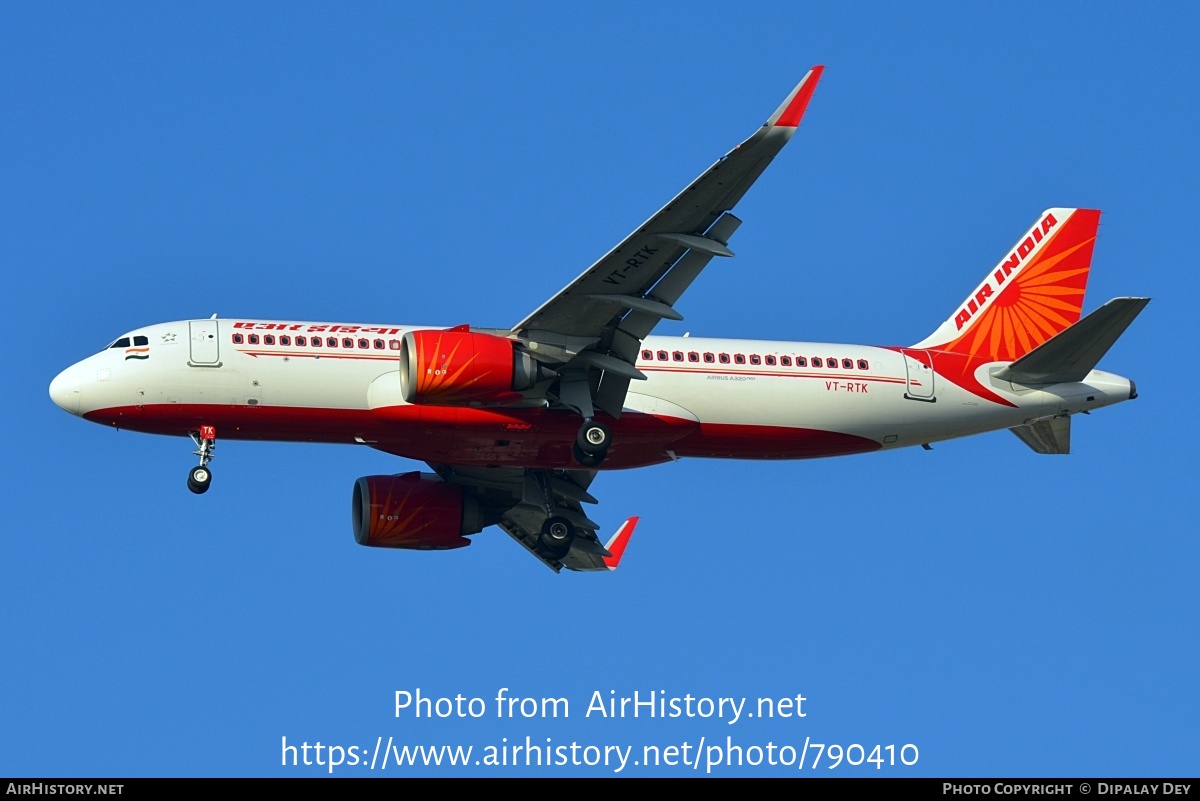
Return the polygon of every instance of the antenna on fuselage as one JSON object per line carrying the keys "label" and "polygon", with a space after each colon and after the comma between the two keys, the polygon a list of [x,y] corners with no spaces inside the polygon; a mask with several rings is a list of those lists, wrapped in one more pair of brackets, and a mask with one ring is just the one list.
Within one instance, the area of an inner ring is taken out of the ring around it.
{"label": "antenna on fuselage", "polygon": [[217,313],[215,313],[208,319],[214,320],[218,319],[218,317]]}

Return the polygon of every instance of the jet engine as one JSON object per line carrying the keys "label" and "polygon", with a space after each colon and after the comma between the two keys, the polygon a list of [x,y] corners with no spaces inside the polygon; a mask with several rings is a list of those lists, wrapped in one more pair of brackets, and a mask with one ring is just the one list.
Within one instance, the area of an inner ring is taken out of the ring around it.
{"label": "jet engine", "polygon": [[400,356],[400,387],[406,403],[449,406],[509,403],[522,399],[520,392],[532,388],[537,381],[538,369],[536,362],[526,353],[517,350],[512,340],[488,334],[470,332],[465,325],[454,329],[410,331],[403,335]]}
{"label": "jet engine", "polygon": [[443,482],[436,475],[413,472],[394,476],[370,476],[359,478],[354,485],[352,504],[352,519],[355,539],[359,544],[376,547],[429,550],[443,550],[467,546],[471,541],[462,535],[480,532],[485,524],[483,511],[475,498],[464,495],[461,487]]}

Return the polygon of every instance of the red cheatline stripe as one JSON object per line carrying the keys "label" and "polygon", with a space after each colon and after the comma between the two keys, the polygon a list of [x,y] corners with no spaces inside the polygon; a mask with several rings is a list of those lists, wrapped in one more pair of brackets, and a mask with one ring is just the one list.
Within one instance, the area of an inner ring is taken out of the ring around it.
{"label": "red cheatline stripe", "polygon": [[357,355],[345,354],[334,352],[296,352],[254,351],[237,349],[237,352],[254,357],[263,356],[294,357],[310,357],[367,360],[398,360],[398,353],[391,355],[383,354]]}
{"label": "red cheatline stripe", "polygon": [[906,383],[904,378],[876,376],[865,374],[828,373],[766,372],[760,371],[738,370],[720,371],[689,368],[674,368],[642,366],[638,368],[644,372],[661,372],[682,373],[700,375],[744,375],[762,377],[809,378],[832,379],[855,379],[865,381],[889,383]]}

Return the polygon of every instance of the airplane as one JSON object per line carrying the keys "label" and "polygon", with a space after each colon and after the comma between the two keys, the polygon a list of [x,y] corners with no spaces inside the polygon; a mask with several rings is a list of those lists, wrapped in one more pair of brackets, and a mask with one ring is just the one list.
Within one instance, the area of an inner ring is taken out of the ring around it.
{"label": "airplane", "polygon": [[358,544],[384,548],[440,550],[469,546],[471,536],[495,524],[552,570],[609,571],[617,567],[638,521],[632,517],[603,541],[583,505],[598,503],[589,488],[600,470],[633,468],[687,458],[798,459],[865,453],[917,445],[1007,428],[1040,455],[1070,452],[1071,416],[1138,397],[1134,381],[1094,368],[1150,299],[1119,297],[1081,316],[1100,212],[1079,207],[1046,209],[934,333],[910,347],[660,336],[651,334],[659,320],[681,320],[677,302],[713,258],[730,258],[729,240],[742,222],[731,211],[799,127],[824,68],[811,68],[762,127],[712,166],[581,275],[510,329],[211,318],[164,323],[135,329],[54,377],[48,392],[58,406],[89,421],[119,429],[191,437],[199,460],[186,482],[194,494],[208,491],[217,435],[230,439],[359,444],[428,464],[434,472],[365,476],[354,483],[352,526]]}

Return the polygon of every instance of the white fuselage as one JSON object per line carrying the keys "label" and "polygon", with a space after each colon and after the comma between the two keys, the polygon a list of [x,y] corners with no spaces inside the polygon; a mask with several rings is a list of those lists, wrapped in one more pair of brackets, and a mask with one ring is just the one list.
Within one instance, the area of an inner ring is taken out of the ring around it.
{"label": "white fuselage", "polygon": [[[399,339],[411,326],[360,325],[244,320],[193,320],[152,325],[129,333],[114,345],[62,371],[49,390],[56,403],[77,416],[121,428],[182,436],[212,424],[223,438],[363,443],[411,458],[467,464],[569,468],[569,447],[579,416],[538,402],[497,407],[415,407],[402,400],[399,383]],[[627,467],[685,456],[752,458],[803,458],[908,446],[1009,427],[1110,405],[1131,398],[1132,384],[1126,379],[1094,369],[1083,382],[1028,389],[990,377],[1002,363],[984,364],[973,371],[977,386],[963,388],[936,373],[938,355],[909,349],[839,344],[650,336],[643,343],[637,366],[649,380],[632,382],[621,419],[613,422],[614,444],[608,467]]]}

